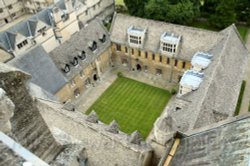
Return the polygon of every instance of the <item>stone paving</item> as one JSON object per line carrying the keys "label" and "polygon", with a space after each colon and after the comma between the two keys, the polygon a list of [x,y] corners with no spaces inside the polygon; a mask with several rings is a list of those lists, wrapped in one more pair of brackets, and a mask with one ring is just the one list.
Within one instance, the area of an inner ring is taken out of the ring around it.
{"label": "stone paving", "polygon": [[[244,80],[246,80],[246,85],[243,97],[240,111],[240,115],[247,114],[248,112],[248,110],[250,102],[250,57],[248,60],[248,66],[245,73]],[[249,51],[250,49],[250,33],[249,31],[247,39],[246,46],[248,49]]]}

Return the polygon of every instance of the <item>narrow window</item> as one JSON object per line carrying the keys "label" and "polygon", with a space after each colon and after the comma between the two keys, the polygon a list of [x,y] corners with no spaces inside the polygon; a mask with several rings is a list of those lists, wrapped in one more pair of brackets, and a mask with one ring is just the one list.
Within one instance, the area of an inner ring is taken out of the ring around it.
{"label": "narrow window", "polygon": [[125,47],[125,53],[128,53],[128,49],[129,48]]}
{"label": "narrow window", "polygon": [[116,46],[116,50],[119,51],[121,51],[121,46],[117,44]]}
{"label": "narrow window", "polygon": [[170,58],[167,58],[167,64],[170,64]]}
{"label": "narrow window", "polygon": [[152,60],[155,60],[155,54],[152,54]]}
{"label": "narrow window", "polygon": [[174,66],[177,66],[178,62],[178,60],[175,60],[175,62]]}
{"label": "narrow window", "polygon": [[182,65],[183,70],[186,66],[186,62],[183,62]]}
{"label": "narrow window", "polygon": [[132,55],[134,55],[134,49],[132,49]]}
{"label": "narrow window", "polygon": [[138,54],[139,58],[141,55],[141,51],[139,49]]}
{"label": "narrow window", "polygon": [[148,56],[148,52],[145,52],[145,57],[147,60]]}
{"label": "narrow window", "polygon": [[159,58],[159,61],[162,62],[162,56],[160,54]]}

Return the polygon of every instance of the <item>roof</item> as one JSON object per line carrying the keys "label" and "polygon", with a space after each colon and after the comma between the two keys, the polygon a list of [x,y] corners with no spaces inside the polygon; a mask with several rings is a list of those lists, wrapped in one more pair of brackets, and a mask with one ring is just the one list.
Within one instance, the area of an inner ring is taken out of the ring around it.
{"label": "roof", "polygon": [[36,31],[37,31],[37,25],[38,21],[41,21],[50,27],[54,25],[53,24],[51,13],[51,9],[49,8],[47,9],[45,9],[39,12],[35,15],[13,26],[2,32],[0,32],[0,44],[3,49],[7,51],[16,49],[15,48],[16,40],[16,35],[19,34],[27,38],[28,37],[34,36]]}
{"label": "roof", "polygon": [[[56,65],[59,70],[62,71],[62,70],[66,64],[70,65],[70,72],[66,74],[66,73],[63,72],[64,76],[69,80],[73,78],[77,74],[78,74],[98,57],[106,50],[108,49],[110,45],[110,41],[108,33],[102,23],[96,20],[93,20],[86,26],[78,32],[72,35],[71,38],[52,51],[50,52],[50,56]],[[93,44],[94,40],[97,44],[97,48],[94,52],[89,49],[90,45],[90,43]],[[83,61],[77,56],[84,50],[86,57]],[[77,66],[73,66],[70,62],[76,57],[79,63]],[[103,44],[100,40],[100,35],[101,37],[104,33],[106,37],[106,40]]]}
{"label": "roof", "polygon": [[212,55],[205,53],[201,52],[197,52],[193,57],[191,61],[191,63],[194,67],[194,65],[198,65],[202,67],[204,69],[211,63]]}
{"label": "roof", "polygon": [[241,118],[232,120],[224,124],[220,125],[216,127],[210,127],[204,131],[196,132],[186,137],[182,138],[175,154],[170,165],[172,166],[189,165],[205,165],[209,166],[222,165],[230,165],[234,166],[245,165],[245,166],[249,165],[250,148],[249,144],[250,140],[249,134],[250,136],[250,117],[248,113],[248,116]]}
{"label": "roof", "polygon": [[43,89],[47,91],[52,94],[54,94],[66,84],[67,82],[65,78],[57,68],[51,59],[42,46],[38,46],[26,53],[17,57],[9,62],[7,63],[22,70],[32,75],[32,77],[31,82],[39,86]]}
{"label": "roof", "polygon": [[161,36],[165,33],[172,33],[181,37],[180,53],[176,56],[180,59],[191,60],[194,54],[199,50],[201,50],[206,52],[214,47],[223,37],[223,35],[217,32],[210,31],[179,25],[172,24],[163,22],[145,19],[120,14],[116,14],[113,19],[113,20],[110,32],[111,34],[111,41],[115,43],[121,44],[128,45],[127,36],[127,31],[129,27],[133,26],[137,28],[143,29],[147,29],[147,31],[144,43],[143,49],[149,51],[155,52],[159,52]]}
{"label": "roof", "polygon": [[181,79],[180,84],[182,86],[188,86],[192,87],[192,90],[194,90],[198,89],[203,80],[204,74],[202,73],[198,73],[192,70],[189,70],[185,72]]}
{"label": "roof", "polygon": [[234,115],[235,108],[237,103],[238,97],[244,74],[249,53],[245,46],[242,42],[239,34],[234,24],[226,29],[220,32],[225,37],[214,47],[207,52],[213,56],[213,60],[209,66],[203,71],[205,76],[200,86],[197,90],[177,98],[176,103],[178,106],[178,103],[185,103],[181,111],[175,111],[175,105],[168,111],[173,117],[176,121],[181,131],[192,130],[192,129],[202,127],[225,119]]}

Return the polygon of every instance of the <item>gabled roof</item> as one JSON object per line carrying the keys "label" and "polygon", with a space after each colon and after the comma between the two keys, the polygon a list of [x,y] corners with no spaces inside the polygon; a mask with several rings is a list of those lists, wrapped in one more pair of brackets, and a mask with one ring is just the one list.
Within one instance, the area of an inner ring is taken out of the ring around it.
{"label": "gabled roof", "polygon": [[194,132],[185,137],[180,140],[180,143],[175,154],[172,159],[170,166],[193,165],[202,165],[213,166],[217,165],[234,166],[238,166],[242,165],[247,166],[249,165],[250,148],[249,144],[250,140],[249,134],[250,136],[250,118],[248,114],[248,116],[235,118],[222,124],[216,126],[212,126],[202,130]]}
{"label": "gabled roof", "polygon": [[42,46],[38,46],[23,55],[21,55],[17,57],[9,62],[7,63],[22,70],[32,75],[32,77],[31,82],[39,86],[43,89],[47,91],[52,94],[54,94],[66,84],[67,82],[65,78],[57,68],[49,56],[43,48]]}
{"label": "gabled roof", "polygon": [[161,37],[165,32],[172,33],[176,35],[181,36],[181,40],[180,51],[178,55],[175,55],[180,59],[191,60],[193,55],[199,50],[206,52],[214,47],[223,37],[222,33],[200,29],[179,25],[162,22],[135,17],[130,16],[121,14],[115,14],[110,31],[111,35],[111,41],[115,43],[121,44],[128,45],[127,40],[127,32],[128,28],[132,26],[143,29],[147,29],[145,43],[143,47],[144,50],[155,52],[159,52],[160,46],[160,41]]}
{"label": "gabled roof", "polygon": [[[71,38],[52,51],[51,50],[50,55],[59,70],[62,71],[62,68],[67,64],[71,65],[70,66],[70,72],[66,74],[64,72],[65,77],[70,80],[75,77],[76,73],[77,74],[92,63],[98,57],[107,49],[110,45],[109,35],[105,28],[99,20],[93,20],[85,27],[78,32],[71,36]],[[72,61],[74,57],[78,57],[78,55],[84,50],[86,57],[83,61],[79,57],[78,59],[79,65],[75,66],[74,66],[69,62]],[[88,46],[92,46],[92,45],[94,41],[95,41],[97,45],[97,49],[95,51],[91,51]],[[105,34],[106,36],[106,40],[103,44],[99,39],[101,34]]]}
{"label": "gabled roof", "polygon": [[218,44],[207,52],[213,55],[213,60],[209,66],[204,71],[205,76],[203,81],[200,86],[197,90],[193,92],[178,98],[181,101],[188,101],[188,104],[179,112],[172,109],[168,112],[175,118],[178,125],[182,127],[181,131],[191,130],[195,128],[199,128],[207,125],[212,124],[227,118],[233,116],[237,102],[240,89],[249,53],[245,46],[242,42],[239,34],[235,26],[232,25],[219,33],[225,37]]}

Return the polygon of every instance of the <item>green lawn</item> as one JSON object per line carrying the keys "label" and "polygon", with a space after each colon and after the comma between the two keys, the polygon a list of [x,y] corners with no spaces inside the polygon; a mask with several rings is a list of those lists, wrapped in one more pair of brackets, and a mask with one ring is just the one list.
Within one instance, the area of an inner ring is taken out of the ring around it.
{"label": "green lawn", "polygon": [[118,77],[115,81],[102,95],[89,109],[87,112],[88,115],[94,109],[98,115],[100,120],[108,124],[114,119],[117,121],[120,127],[121,131],[128,133],[132,133],[133,131],[137,130],[141,133],[144,138],[146,138],[152,128],[155,121],[160,115],[168,102],[171,96],[170,92],[166,90],[151,86],[128,78],[122,77]]}
{"label": "green lawn", "polygon": [[116,5],[125,5],[123,0],[115,0]]}

